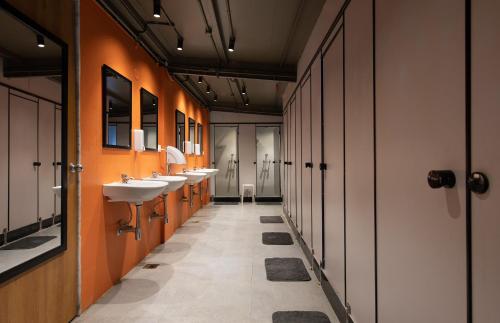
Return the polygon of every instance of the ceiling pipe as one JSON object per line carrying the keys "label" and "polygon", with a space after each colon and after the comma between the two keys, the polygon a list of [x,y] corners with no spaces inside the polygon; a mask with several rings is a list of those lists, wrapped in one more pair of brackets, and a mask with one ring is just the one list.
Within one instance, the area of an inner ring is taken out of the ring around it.
{"label": "ceiling pipe", "polygon": [[[202,0],[198,0],[198,3],[203,16],[206,28],[205,30],[211,39],[213,46],[217,54],[217,55],[220,62],[222,60],[218,50],[212,33],[212,29],[208,22],[208,21],[202,2]],[[227,58],[226,56],[226,60],[227,62]]]}
{"label": "ceiling pipe", "polygon": [[223,27],[220,16],[218,5],[216,0],[211,0],[212,8],[214,12],[216,22],[219,36],[222,46],[224,53],[226,64],[230,61],[228,52],[228,48],[227,48],[224,34]]}

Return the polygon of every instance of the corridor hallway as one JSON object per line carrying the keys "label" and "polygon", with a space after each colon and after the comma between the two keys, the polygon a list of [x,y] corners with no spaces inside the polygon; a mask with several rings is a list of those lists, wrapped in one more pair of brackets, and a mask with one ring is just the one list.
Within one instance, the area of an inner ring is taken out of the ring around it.
{"label": "corridor hallway", "polygon": [[[114,322],[118,323],[133,322],[173,322],[177,323],[190,322],[244,323],[249,322],[261,323],[272,322],[272,314],[277,311],[317,311],[325,313],[329,317],[331,322],[338,322],[330,305],[295,238],[293,245],[263,245],[262,240],[262,232],[289,232],[293,236],[286,220],[282,223],[260,223],[259,216],[282,215],[282,205],[262,205],[256,204],[222,205],[210,204],[198,212],[188,221],[164,244],[159,246],[93,305],[73,322]],[[266,280],[265,259],[273,257],[301,257],[311,277],[311,281],[299,282],[274,282]],[[160,264],[156,269],[144,269],[145,264]]]}

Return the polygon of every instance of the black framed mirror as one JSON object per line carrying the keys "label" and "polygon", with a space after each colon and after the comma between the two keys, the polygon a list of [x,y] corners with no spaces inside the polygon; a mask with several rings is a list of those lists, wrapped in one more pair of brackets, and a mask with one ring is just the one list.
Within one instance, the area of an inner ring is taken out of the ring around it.
{"label": "black framed mirror", "polygon": [[178,110],[176,110],[176,140],[176,148],[183,152],[185,152],[184,146],[185,138],[185,114],[181,112]]}
{"label": "black framed mirror", "polygon": [[140,93],[141,119],[141,128],[144,132],[144,145],[146,150],[157,151],[158,143],[158,97],[157,97],[143,88],[141,88]]}
{"label": "black framed mirror", "polygon": [[203,128],[202,124],[198,123],[197,128],[197,144],[199,144],[200,149],[199,151],[199,155],[203,155]]}
{"label": "black framed mirror", "polygon": [[67,166],[68,74],[68,47],[66,43],[3,1],[0,2],[0,47],[8,56],[0,55],[0,103],[0,148],[2,152],[0,159],[0,283],[26,271],[63,252],[67,245]]}
{"label": "black framed mirror", "polygon": [[188,141],[189,141],[191,145],[191,149],[190,150],[191,154],[194,154],[195,140],[196,140],[195,133],[196,121],[191,118],[189,118],[189,136]]}
{"label": "black framed mirror", "polygon": [[103,135],[103,147],[114,148],[130,149],[131,145],[132,101],[132,82],[106,65],[102,65],[102,97],[103,123],[102,127]]}

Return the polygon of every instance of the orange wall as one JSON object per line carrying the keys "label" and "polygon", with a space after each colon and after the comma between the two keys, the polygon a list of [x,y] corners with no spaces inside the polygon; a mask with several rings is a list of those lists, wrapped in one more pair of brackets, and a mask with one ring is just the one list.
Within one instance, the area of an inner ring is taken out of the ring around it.
{"label": "orange wall", "polygon": [[[144,203],[142,221],[143,235],[141,241],[135,241],[133,233],[117,236],[118,221],[128,219],[128,206],[124,203],[108,203],[102,193],[102,184],[120,180],[120,174],[125,173],[136,178],[149,176],[153,170],[165,172],[165,153],[149,152],[138,153],[129,150],[102,148],[101,65],[106,64],[132,81],[132,129],[140,129],[140,88],[143,87],[159,97],[159,144],[175,146],[175,110],[178,109],[186,114],[186,122],[189,116],[204,125],[204,157],[187,156],[188,165],[174,167],[173,172],[196,166],[209,166],[209,138],[208,133],[209,112],[196,104],[170,77],[164,68],[158,66],[154,61],[123,29],[92,0],[82,0],[81,5],[81,101],[82,157],[85,170],[82,175],[81,252],[82,286],[82,310],[87,308],[148,254],[151,250],[170,237],[176,229],[192,215],[200,206],[199,200],[195,197],[195,206],[191,211],[182,200],[183,195],[187,196],[187,190],[169,194],[168,204],[170,219],[169,224],[165,225],[159,220],[148,223],[147,217],[152,211],[153,202]],[[208,196],[204,195],[204,202],[208,202]]]}

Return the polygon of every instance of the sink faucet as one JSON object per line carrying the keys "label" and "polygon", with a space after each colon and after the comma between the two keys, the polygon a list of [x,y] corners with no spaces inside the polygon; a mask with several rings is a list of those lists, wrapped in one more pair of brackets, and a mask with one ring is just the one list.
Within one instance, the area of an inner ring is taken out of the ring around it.
{"label": "sink faucet", "polygon": [[159,172],[153,171],[152,174],[153,179],[154,178],[158,178],[160,174]]}
{"label": "sink faucet", "polygon": [[130,177],[126,174],[121,174],[121,177],[122,183],[129,183],[129,181],[135,179],[132,177]]}
{"label": "sink faucet", "polygon": [[183,168],[182,171],[184,173],[188,170],[185,168]]}

